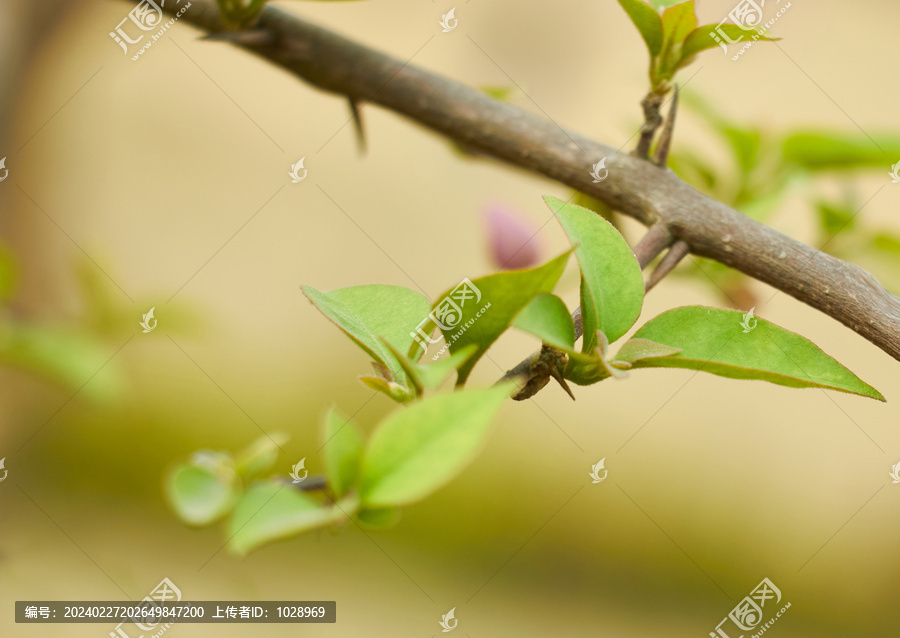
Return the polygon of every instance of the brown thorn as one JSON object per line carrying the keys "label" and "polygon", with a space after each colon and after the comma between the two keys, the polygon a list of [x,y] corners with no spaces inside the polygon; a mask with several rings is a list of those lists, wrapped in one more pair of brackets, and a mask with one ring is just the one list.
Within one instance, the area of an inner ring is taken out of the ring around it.
{"label": "brown thorn", "polygon": [[645,286],[645,292],[648,292],[667,275],[674,270],[677,265],[690,253],[690,246],[685,242],[681,240],[677,240],[672,246],[648,279]]}
{"label": "brown thorn", "polygon": [[662,168],[666,166],[673,138],[674,127],[676,119],[679,96],[679,89],[676,85],[669,112],[652,161],[657,166]]}
{"label": "brown thorn", "polygon": [[360,154],[365,154],[367,149],[364,127],[361,115],[360,102],[349,95],[347,97],[352,116],[354,121],[358,147]]}

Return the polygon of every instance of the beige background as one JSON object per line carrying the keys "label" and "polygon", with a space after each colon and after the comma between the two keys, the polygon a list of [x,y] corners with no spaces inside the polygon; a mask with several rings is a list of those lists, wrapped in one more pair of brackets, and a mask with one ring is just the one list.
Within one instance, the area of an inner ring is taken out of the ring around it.
{"label": "beige background", "polygon": [[[265,430],[291,433],[279,470],[306,456],[309,469],[318,471],[318,417],[332,403],[370,430],[393,404],[357,383],[367,359],[300,296],[301,283],[327,289],[373,282],[420,287],[431,296],[461,280],[493,271],[486,252],[481,209],[489,201],[505,201],[539,226],[549,218],[540,195],[568,196],[563,187],[490,162],[461,160],[443,140],[377,107],[364,108],[370,152],[358,155],[344,100],[312,89],[283,72],[180,24],[134,63],[106,35],[131,9],[126,2],[86,2],[43,31],[44,40],[13,97],[14,119],[4,123],[10,179],[0,185],[5,239],[21,262],[18,315],[77,327],[89,324],[99,302],[79,285],[79,272],[91,273],[118,320],[103,334],[108,355],[134,336],[91,384],[119,381],[119,392],[91,402],[71,392],[18,373],[4,372],[1,448],[11,475],[0,487],[0,584],[3,636],[101,636],[106,625],[13,626],[13,599],[121,599],[116,583],[139,599],[166,575],[191,599],[337,599],[337,626],[264,627],[259,636],[432,636],[443,613],[455,606],[461,634],[471,636],[705,636],[764,576],[773,579],[793,606],[771,635],[822,637],[895,632],[900,490],[887,475],[899,458],[897,362],[844,327],[788,297],[759,285],[758,315],[805,335],[884,393],[889,403],[676,371],[640,371],[627,380],[577,390],[576,404],[552,387],[531,402],[506,405],[487,450],[462,477],[420,505],[407,508],[399,527],[367,537],[353,527],[267,546],[242,560],[227,555],[221,526],[193,532],[176,521],[162,500],[164,470],[200,447],[237,450]],[[515,103],[616,147],[626,144],[638,123],[638,103],[645,89],[646,51],[615,1],[458,0],[458,29],[444,35],[436,23],[453,4],[423,0],[377,0],[355,3],[278,2],[274,4],[403,59],[471,85],[520,85]],[[897,129],[896,30],[900,7],[888,1],[853,3],[797,1],[777,25],[779,46],[756,45],[736,63],[714,49],[680,78],[736,119],[776,130],[805,126],[878,132]],[[668,280],[647,298],[643,321],[675,305],[720,303],[700,282]],[[536,346],[527,336],[507,334],[474,372],[472,384],[489,384]],[[772,225],[806,242],[813,238],[808,203],[824,182],[790,199]],[[865,220],[897,227],[900,186],[888,185],[864,211]],[[676,145],[687,140],[719,158],[701,123],[686,115],[679,124]],[[241,627],[186,625],[172,628],[171,636],[244,636]],[[562,229],[550,222],[537,237],[546,258],[565,249]],[[852,178],[865,198],[889,181],[885,170]],[[734,4],[703,0],[700,21],[717,23]],[[142,335],[136,322],[154,305],[160,329]],[[606,456],[609,480],[588,485],[587,471]],[[573,261],[560,290],[570,304],[578,295]],[[310,176],[292,185],[286,171],[302,156]],[[76,243],[132,298],[133,302],[88,261]],[[12,453],[56,413],[20,454]]]}

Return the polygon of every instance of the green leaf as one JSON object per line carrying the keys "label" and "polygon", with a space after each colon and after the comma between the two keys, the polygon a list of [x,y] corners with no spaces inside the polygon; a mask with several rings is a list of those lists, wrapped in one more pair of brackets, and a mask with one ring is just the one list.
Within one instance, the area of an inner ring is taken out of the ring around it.
{"label": "green leaf", "polygon": [[239,487],[233,459],[226,453],[203,450],[194,454],[189,463],[178,466],[168,477],[165,487],[168,501],[178,516],[189,525],[201,526],[210,524],[230,511],[238,495]]}
{"label": "green leaf", "polygon": [[831,170],[877,168],[889,172],[890,161],[885,158],[900,157],[900,137],[893,135],[882,135],[871,138],[864,134],[820,132],[800,132],[788,136],[783,142],[782,153],[786,162],[796,164],[809,170]]}
{"label": "green leaf", "polygon": [[583,337],[582,342],[582,352],[590,354],[594,352],[598,345],[597,337],[598,325],[597,308],[592,294],[582,273],[580,284],[580,299],[581,303],[580,307],[581,311]]}
{"label": "green leaf", "polygon": [[236,506],[228,525],[229,550],[238,555],[243,555],[262,544],[296,535],[303,532],[327,526],[354,514],[358,508],[358,498],[349,497],[332,506],[326,506],[287,483],[273,480],[254,484],[249,488]]}
{"label": "green leaf", "polygon": [[573,320],[564,302],[557,296],[547,293],[542,293],[535,297],[515,318],[513,326],[541,338],[543,342],[561,348],[570,350],[574,348],[575,335]]}
{"label": "green leaf", "polygon": [[277,460],[280,450],[280,446],[287,442],[289,436],[276,431],[269,436],[262,436],[236,456],[236,470],[242,477],[251,478],[271,468]]}
{"label": "green leaf", "polygon": [[636,362],[646,359],[672,356],[682,352],[679,348],[664,345],[645,339],[640,339],[634,338],[625,343],[614,358],[614,363],[625,363],[632,365]]}
{"label": "green leaf", "polygon": [[652,57],[658,56],[662,48],[663,29],[661,19],[658,13],[651,7],[639,0],[618,0],[620,4],[626,12],[643,38]]}
{"label": "green leaf", "polygon": [[323,422],[323,432],[322,436],[324,452],[325,474],[329,485],[336,496],[340,498],[347,494],[356,484],[359,474],[360,465],[364,448],[363,438],[355,426],[335,410],[331,408],[327,413]]}
{"label": "green leaf", "polygon": [[364,455],[362,466],[361,501],[364,508],[373,508],[404,505],[420,500],[446,484],[469,464],[484,444],[493,418],[500,406],[511,395],[513,384],[506,383],[486,389],[457,391],[449,394],[436,395],[416,402],[408,408],[390,415],[373,434]]}
{"label": "green leaf", "polygon": [[[441,329],[452,354],[475,343],[478,349],[459,369],[457,384],[463,384],[474,366],[488,348],[510,325],[517,314],[538,294],[552,291],[564,270],[571,250],[535,269],[502,272],[477,279],[473,282],[466,281],[440,296],[433,313],[447,326]],[[464,295],[475,295],[465,300]],[[445,315],[442,309],[450,310]]]}
{"label": "green leaf", "polygon": [[797,388],[818,387],[865,396],[884,401],[883,396],[805,338],[762,319],[755,319],[737,311],[696,306],[690,306],[671,310],[651,320],[636,333],[635,337],[682,349],[678,355],[636,361],[632,368],[651,367],[673,367],[699,370],[734,379],[758,379],[785,386]]}
{"label": "green leaf", "polygon": [[363,375],[358,377],[360,381],[368,387],[384,394],[393,400],[402,403],[410,401],[416,396],[407,387],[380,377],[367,376]]}
{"label": "green leaf", "polygon": [[[575,251],[587,289],[591,294],[596,309],[597,329],[602,330],[612,343],[624,335],[639,318],[644,296],[644,285],[642,271],[634,254],[622,235],[608,222],[591,211],[572,204],[565,204],[560,200],[549,196],[544,199],[559,220],[572,243],[578,245]],[[589,305],[582,294],[582,310]],[[585,334],[593,334],[592,330],[585,324]]]}
{"label": "green leaf", "polygon": [[[727,46],[732,41],[746,39],[750,41],[754,38],[758,41],[778,41],[782,39],[777,37],[762,36],[757,32],[747,30],[735,24],[724,24],[720,25],[702,25],[690,33],[685,40],[682,50],[682,66],[686,65],[694,55],[705,50],[721,46],[714,36],[718,37]],[[729,40],[725,40],[715,32],[721,31]]]}
{"label": "green leaf", "polygon": [[674,5],[665,10],[662,17],[663,31],[663,35],[664,41],[668,47],[672,47],[683,42],[688,35],[697,28],[697,22],[695,11],[694,0]]}
{"label": "green leaf", "polygon": [[384,338],[402,351],[408,350],[413,342],[412,334],[419,323],[428,316],[429,302],[423,295],[403,287],[384,285],[364,285],[335,290],[330,292],[321,292],[310,286],[303,286],[302,290],[312,303],[376,361],[388,369],[394,381],[404,386],[409,385],[405,373],[397,360],[388,350],[379,338]]}

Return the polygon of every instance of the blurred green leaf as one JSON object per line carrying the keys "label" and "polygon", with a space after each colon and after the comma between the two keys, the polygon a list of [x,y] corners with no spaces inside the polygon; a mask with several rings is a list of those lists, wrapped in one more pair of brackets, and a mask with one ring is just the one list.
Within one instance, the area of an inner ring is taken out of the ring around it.
{"label": "blurred green leaf", "polygon": [[248,489],[238,503],[230,520],[227,532],[229,537],[228,546],[232,553],[243,555],[263,544],[333,524],[355,514],[358,507],[358,498],[349,497],[331,506],[323,505],[303,492],[294,488],[291,484],[275,480],[263,482],[257,482]]}
{"label": "blurred green leaf", "polygon": [[327,413],[323,422],[323,433],[322,437],[324,453],[325,473],[329,485],[336,496],[340,498],[346,495],[357,482],[364,445],[362,436],[354,425],[334,409],[330,409]]}
{"label": "blurred green leaf", "polygon": [[887,158],[900,156],[900,136],[879,135],[873,139],[864,134],[820,132],[798,132],[786,137],[783,143],[782,153],[786,162],[796,164],[808,170],[838,170],[876,168],[888,170],[890,162]]}
{"label": "blurred green leaf", "polygon": [[855,221],[858,210],[857,205],[848,201],[840,202],[832,202],[820,200],[815,205],[821,230],[827,239],[839,232],[845,230],[851,230],[855,225]]}
{"label": "blurred green leaf", "polygon": [[372,435],[363,457],[361,485],[361,501],[364,508],[373,508],[404,505],[420,500],[446,484],[469,464],[484,444],[493,418],[500,406],[509,397],[513,384],[501,384],[488,389],[461,390],[448,394],[437,395],[420,400],[408,407],[389,416]]}
{"label": "blurred green leaf", "polygon": [[[559,220],[572,243],[578,245],[575,250],[587,288],[590,292],[596,309],[597,327],[613,342],[625,334],[640,316],[644,294],[644,285],[642,271],[633,252],[621,234],[608,222],[591,211],[549,196],[544,199]],[[582,310],[590,304],[582,297]],[[591,334],[589,326],[585,324],[585,334]]]}
{"label": "blurred green leaf", "polygon": [[371,529],[383,530],[395,526],[399,521],[401,517],[401,509],[390,507],[389,508],[361,509],[357,515],[357,520],[364,526]]}
{"label": "blurred green leaf", "polygon": [[236,458],[236,470],[243,478],[251,478],[270,469],[276,462],[280,451],[279,447],[288,441],[289,437],[283,433],[275,432],[270,435],[260,437],[249,446],[238,454]]}
{"label": "blurred green leaf", "polygon": [[626,12],[641,35],[652,57],[658,56],[662,48],[663,32],[662,21],[657,11],[640,0],[618,0],[620,4]]}
{"label": "blurred green leaf", "polygon": [[694,0],[672,5],[666,8],[662,16],[663,33],[664,45],[670,48],[677,44],[682,43],[689,34],[697,28],[697,19],[695,13],[695,9]]}
{"label": "blurred green leaf", "polygon": [[571,250],[539,267],[527,270],[507,271],[480,278],[470,283],[476,287],[480,294],[480,298],[470,298],[461,303],[450,295],[460,288],[460,285],[439,296],[434,308],[438,311],[453,304],[452,317],[455,321],[450,321],[451,315],[445,315],[444,320],[451,327],[442,331],[452,353],[474,344],[479,348],[459,369],[457,384],[463,384],[474,366],[484,353],[510,325],[517,314],[539,293],[552,291],[564,270]]}
{"label": "blurred green leaf", "polygon": [[547,293],[543,293],[538,295],[527,305],[522,309],[513,322],[514,327],[539,337],[545,343],[561,348],[570,350],[574,348],[575,337],[573,320],[564,302],[557,296]]}
{"label": "blurred green leaf", "polygon": [[756,37],[757,41],[777,41],[782,39],[777,37],[761,36],[756,32],[748,31],[735,24],[723,24],[719,25],[706,25],[700,26],[690,33],[685,40],[682,50],[682,66],[686,65],[694,55],[708,49],[721,46],[713,36],[719,30],[731,40],[742,40],[746,38],[750,39]]}
{"label": "blurred green leaf", "polygon": [[208,525],[220,518],[230,511],[239,493],[239,484],[233,459],[226,453],[203,450],[193,454],[190,462],[179,466],[170,474],[166,483],[166,492],[169,502],[178,516],[188,524],[196,526]]}
{"label": "blurred green leaf", "polygon": [[634,362],[633,368],[654,367],[674,367],[698,370],[736,379],[758,379],[793,388],[820,387],[883,400],[883,396],[807,339],[761,319],[748,319],[742,312],[723,309],[690,306],[671,310],[651,320],[636,333],[635,337],[682,349],[681,353],[668,357],[645,359]]}
{"label": "blurred green leaf", "polygon": [[303,286],[302,290],[312,303],[376,361],[387,367],[394,380],[402,385],[408,385],[408,380],[400,364],[379,339],[384,338],[402,351],[408,350],[414,339],[410,333],[415,331],[416,327],[429,314],[429,302],[423,295],[403,287],[384,285],[364,285],[335,290],[330,292],[321,292],[310,286]]}

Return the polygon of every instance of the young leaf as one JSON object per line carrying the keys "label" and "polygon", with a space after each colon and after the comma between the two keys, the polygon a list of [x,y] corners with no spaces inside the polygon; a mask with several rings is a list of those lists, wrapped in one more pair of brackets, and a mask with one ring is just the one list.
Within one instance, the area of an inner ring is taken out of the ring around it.
{"label": "young leaf", "polygon": [[750,319],[739,311],[695,306],[672,309],[651,320],[636,333],[635,337],[682,349],[677,355],[637,360],[632,368],[655,367],[675,367],[699,370],[735,379],[758,379],[785,386],[798,388],[819,387],[868,397],[884,401],[883,396],[805,338],[762,319]]}
{"label": "young leaf", "polygon": [[303,286],[302,290],[312,303],[376,361],[387,367],[395,382],[408,387],[406,375],[399,363],[378,338],[383,337],[402,351],[408,350],[414,340],[410,334],[429,313],[429,302],[423,295],[403,287],[384,285],[364,285],[335,290],[330,292],[321,292],[310,286]]}
{"label": "young leaf", "polygon": [[640,0],[618,0],[620,4],[626,12],[643,38],[652,57],[658,56],[662,48],[663,32],[662,22],[658,12]]}
{"label": "young leaf", "polygon": [[[410,401],[415,398],[415,394],[407,387],[380,377],[362,375],[358,377],[361,382],[368,387],[384,394],[393,400],[402,403]],[[409,379],[410,383],[413,380]]]}
{"label": "young leaf", "polygon": [[682,351],[678,348],[667,346],[644,339],[640,339],[634,338],[625,343],[614,358],[614,363],[625,363],[632,365],[636,362],[644,359],[671,356],[676,355]]}
{"label": "young leaf", "polygon": [[[633,252],[623,237],[610,223],[591,211],[549,196],[544,199],[559,220],[572,243],[579,244],[575,250],[585,283],[592,296],[597,316],[597,329],[602,330],[612,343],[625,334],[640,316],[644,293],[644,285],[642,271]],[[585,324],[585,334],[594,334],[588,330]],[[582,297],[583,309],[587,305]]]}
{"label": "young leaf", "polygon": [[[690,63],[692,57],[705,50],[721,46],[720,42],[727,44],[731,42],[746,39],[752,40],[754,38],[759,41],[778,41],[782,38],[771,37],[747,30],[736,24],[728,24],[714,25],[710,24],[698,27],[688,35],[684,42],[681,55],[681,67],[685,66]],[[717,31],[729,39],[725,41]]]}
{"label": "young leaf", "polygon": [[220,518],[232,508],[239,492],[239,486],[233,460],[229,454],[204,450],[194,454],[189,462],[178,467],[170,474],[166,483],[166,493],[169,501],[178,516],[189,525],[201,526],[209,524]]}
{"label": "young leaf", "polygon": [[563,301],[557,296],[547,293],[542,293],[534,298],[515,318],[513,326],[541,338],[543,342],[563,349],[572,350],[574,346],[575,337],[573,320]]}
{"label": "young leaf", "polygon": [[428,364],[424,364],[412,361],[409,357],[401,353],[389,343],[385,343],[401,364],[415,387],[417,396],[421,396],[425,389],[435,389],[445,380],[450,373],[459,369],[478,350],[477,345],[471,344],[454,352],[448,357],[439,358]]}
{"label": "young leaf", "polygon": [[356,483],[358,476],[364,445],[362,437],[354,425],[332,408],[327,413],[323,422],[323,432],[322,436],[324,452],[325,473],[328,483],[335,495],[339,498],[345,496]]}
{"label": "young leaf", "polygon": [[438,297],[434,312],[441,312],[441,308],[453,308],[449,313],[442,316],[448,327],[443,333],[451,352],[455,353],[474,343],[478,349],[459,369],[457,384],[464,383],[475,364],[495,340],[508,328],[515,317],[537,294],[552,291],[565,268],[570,252],[567,252],[537,268],[527,270],[503,272],[477,279],[471,283],[481,296],[462,298],[452,295],[462,287],[457,287]]}
{"label": "young leaf", "polygon": [[335,523],[354,514],[358,508],[358,498],[349,497],[332,506],[325,506],[289,484],[273,480],[254,484],[246,492],[237,505],[229,522],[228,532],[229,538],[228,547],[233,554],[242,555],[263,544]]}
{"label": "young leaf", "polygon": [[236,470],[243,478],[251,478],[269,469],[276,462],[279,452],[279,447],[288,440],[288,436],[282,433],[276,432],[268,436],[262,436],[236,456]]}
{"label": "young leaf", "polygon": [[674,47],[674,45],[682,43],[689,34],[697,28],[697,19],[695,13],[694,0],[674,5],[666,9],[662,16],[663,32],[664,41],[667,47]]}
{"label": "young leaf", "polygon": [[363,457],[360,492],[363,509],[404,505],[420,500],[447,483],[467,466],[484,444],[492,420],[499,407],[510,395],[512,384],[503,384],[486,389],[465,390],[429,397],[389,416],[373,434]]}

